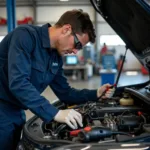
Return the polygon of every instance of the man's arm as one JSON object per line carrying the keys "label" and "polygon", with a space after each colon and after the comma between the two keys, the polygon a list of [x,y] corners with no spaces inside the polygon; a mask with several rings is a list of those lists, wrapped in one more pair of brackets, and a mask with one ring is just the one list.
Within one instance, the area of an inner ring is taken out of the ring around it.
{"label": "man's arm", "polygon": [[8,58],[8,70],[9,88],[12,93],[25,107],[29,109],[35,114],[41,118],[45,121],[49,121],[53,119],[54,117],[58,112],[57,108],[56,108],[49,103],[50,102],[40,95],[40,94],[36,89],[31,83],[30,81],[31,69],[31,53],[34,47],[35,40],[33,36],[25,29],[18,29],[12,37],[10,44]]}
{"label": "man's arm", "polygon": [[82,90],[77,89],[70,87],[68,83],[66,78],[64,77],[63,70],[62,65],[58,72],[53,81],[50,85],[50,86],[59,99],[65,103],[70,104],[79,104],[84,103],[88,101],[96,101],[98,100],[97,95],[97,90],[82,89]]}

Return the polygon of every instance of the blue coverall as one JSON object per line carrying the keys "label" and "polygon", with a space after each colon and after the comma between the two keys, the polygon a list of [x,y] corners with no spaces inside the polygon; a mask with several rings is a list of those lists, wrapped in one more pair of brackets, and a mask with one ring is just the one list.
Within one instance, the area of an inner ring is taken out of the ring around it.
{"label": "blue coverall", "polygon": [[51,105],[44,97],[40,95],[48,85],[49,85],[54,92],[61,101],[68,104],[77,104],[84,103],[88,101],[97,101],[96,90],[90,90],[86,89],[80,90],[75,89],[69,86],[66,79],[63,74],[62,61],[62,57],[58,54],[56,49],[52,49],[50,45],[50,41],[48,31],[50,24],[46,24],[41,27],[37,26],[27,25],[19,26],[5,37],[0,44],[0,150],[8,150],[15,149],[17,144],[19,140],[22,127],[25,122],[25,115],[24,110],[29,109],[35,114],[40,117],[43,121],[47,122],[51,121],[58,111],[58,109]]}

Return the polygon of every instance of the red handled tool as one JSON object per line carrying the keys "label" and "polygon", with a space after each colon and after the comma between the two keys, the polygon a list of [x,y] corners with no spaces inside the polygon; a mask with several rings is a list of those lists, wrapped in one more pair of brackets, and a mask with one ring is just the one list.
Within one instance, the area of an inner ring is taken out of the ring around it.
{"label": "red handled tool", "polygon": [[111,86],[106,88],[106,89],[98,99],[101,99],[106,93],[109,89],[116,87],[116,84],[114,84]]}
{"label": "red handled tool", "polygon": [[120,69],[117,76],[115,84],[114,84],[111,86],[106,88],[106,89],[98,99],[101,99],[103,95],[104,96],[105,95],[107,91],[111,88],[116,88],[118,84],[118,80],[119,81],[122,70],[125,60],[126,54],[128,49],[126,46],[126,50],[125,53],[123,57],[122,63],[120,67]]}
{"label": "red handled tool", "polygon": [[81,132],[83,130],[86,132],[92,131],[90,130],[93,129],[89,126],[85,127],[84,129],[81,129],[70,131],[70,136],[78,136],[79,132]]}

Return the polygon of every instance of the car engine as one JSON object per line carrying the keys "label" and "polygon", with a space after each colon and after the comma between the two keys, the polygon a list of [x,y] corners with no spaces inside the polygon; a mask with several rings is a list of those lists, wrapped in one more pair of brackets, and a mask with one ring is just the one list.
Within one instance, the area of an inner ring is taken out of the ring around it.
{"label": "car engine", "polygon": [[76,110],[82,114],[83,122],[83,126],[82,128],[78,126],[78,129],[73,130],[68,126],[66,124],[62,124],[54,121],[54,120],[48,123],[43,122],[41,119],[35,116],[28,121],[24,126],[22,139],[21,141],[26,149],[31,150],[37,147],[40,149],[44,149],[44,148],[48,149],[54,147],[58,147],[64,145],[80,143],[111,143],[138,142],[150,142],[150,113],[149,109],[150,99],[149,100],[150,94],[150,83],[146,82],[138,85],[134,85],[126,87],[121,87],[117,88],[115,93],[113,97],[108,99],[101,99],[96,102],[88,102],[84,104],[71,106],[66,105],[60,101],[56,101],[53,105],[60,109],[64,109],[68,108]]}
{"label": "car engine", "polygon": [[92,142],[98,142],[102,141],[109,140],[121,141],[120,135],[125,139],[129,139],[137,136],[145,132],[149,132],[150,130],[150,116],[148,108],[144,104],[144,102],[139,100],[138,96],[131,95],[129,92],[131,89],[134,90],[127,87],[127,91],[122,94],[121,93],[121,98],[117,95],[110,99],[101,99],[100,101],[96,102],[88,102],[88,103],[76,106],[70,106],[67,108],[72,108],[76,110],[82,114],[83,118],[83,124],[84,122],[83,128],[78,128],[77,130],[73,130],[70,128],[65,124],[61,124],[54,121],[50,122],[51,123],[45,124],[43,121],[42,127],[44,135],[43,139],[44,138],[56,140],[67,140],[75,142],[83,143]]}

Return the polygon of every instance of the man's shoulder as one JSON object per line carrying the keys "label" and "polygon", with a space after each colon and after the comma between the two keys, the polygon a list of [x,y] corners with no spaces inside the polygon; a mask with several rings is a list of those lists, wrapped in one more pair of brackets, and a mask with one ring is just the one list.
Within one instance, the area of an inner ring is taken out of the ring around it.
{"label": "man's shoulder", "polygon": [[30,38],[35,41],[35,38],[36,40],[39,35],[40,31],[40,27],[32,25],[21,25],[16,28],[15,29],[13,33],[13,34],[17,34],[25,36],[23,37],[25,38]]}
{"label": "man's shoulder", "polygon": [[16,31],[20,30],[24,31],[25,30],[29,32],[33,33],[37,32],[40,28],[40,27],[32,25],[21,25],[19,26],[15,29]]}

